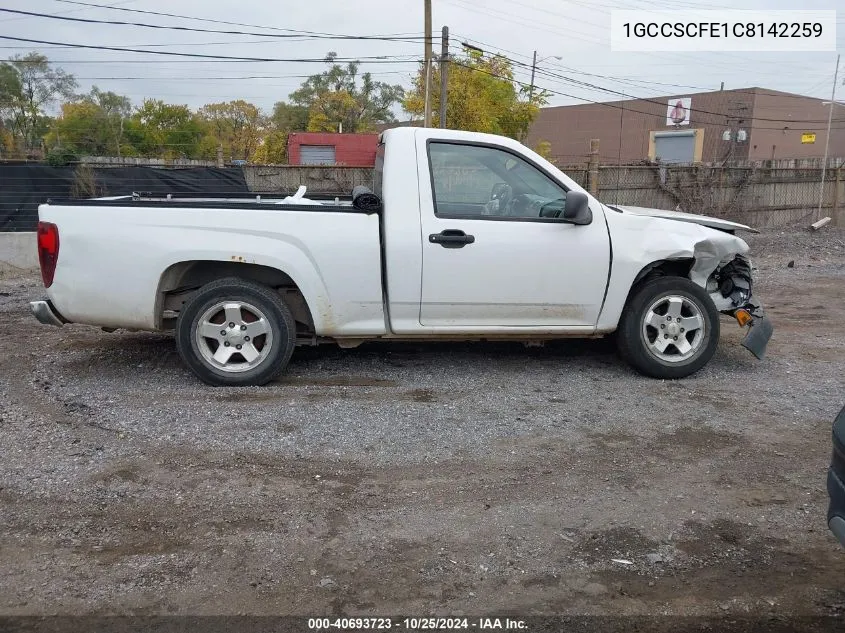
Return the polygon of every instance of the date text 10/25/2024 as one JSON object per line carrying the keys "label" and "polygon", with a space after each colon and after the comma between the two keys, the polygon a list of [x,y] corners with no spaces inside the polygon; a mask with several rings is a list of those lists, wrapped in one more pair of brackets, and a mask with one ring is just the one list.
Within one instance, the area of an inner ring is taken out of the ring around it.
{"label": "date text 10/25/2024", "polygon": [[375,630],[412,631],[460,630],[502,630],[527,631],[527,625],[524,620],[509,618],[485,617],[473,618],[459,617],[453,618],[415,617],[393,618],[360,618],[351,617],[347,618],[309,618],[307,625],[309,631],[352,631]]}

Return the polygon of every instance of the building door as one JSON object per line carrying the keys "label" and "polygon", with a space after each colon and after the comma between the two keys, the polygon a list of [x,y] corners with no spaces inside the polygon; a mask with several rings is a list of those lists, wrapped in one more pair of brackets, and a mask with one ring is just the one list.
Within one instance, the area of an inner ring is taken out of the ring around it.
{"label": "building door", "polygon": [[692,129],[687,131],[679,131],[657,132],[654,134],[655,148],[655,157],[662,163],[691,163],[695,162],[695,133]]}
{"label": "building door", "polygon": [[300,165],[336,165],[335,147],[328,145],[302,145],[300,148]]}

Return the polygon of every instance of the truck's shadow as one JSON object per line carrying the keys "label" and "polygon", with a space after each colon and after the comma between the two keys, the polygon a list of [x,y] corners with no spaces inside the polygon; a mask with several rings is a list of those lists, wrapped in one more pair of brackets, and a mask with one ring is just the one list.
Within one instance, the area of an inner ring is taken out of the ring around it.
{"label": "truck's shadow", "polygon": [[523,358],[538,358],[599,357],[615,356],[615,347],[611,339],[570,339],[550,341],[541,346],[527,346],[520,342],[487,341],[467,342],[406,342],[396,343],[377,341],[365,343],[356,348],[345,349],[329,344],[312,347],[298,347],[291,362],[302,363],[317,360],[356,358],[362,359],[383,358],[388,364],[394,364],[402,359],[413,360],[428,357],[434,358],[439,357],[455,360],[460,358],[473,359],[488,357],[516,360]]}

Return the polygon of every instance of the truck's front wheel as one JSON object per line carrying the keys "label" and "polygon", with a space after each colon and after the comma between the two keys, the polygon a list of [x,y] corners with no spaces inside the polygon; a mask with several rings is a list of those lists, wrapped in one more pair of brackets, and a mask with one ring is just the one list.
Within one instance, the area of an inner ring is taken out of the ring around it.
{"label": "truck's front wheel", "polygon": [[215,386],[236,386],[263,385],[279,375],[289,361],[295,345],[295,323],[290,310],[277,292],[265,286],[236,278],[226,278],[208,284],[199,289],[186,303],[180,313],[176,329],[177,348],[184,362],[202,381]]}
{"label": "truck's front wheel", "polygon": [[694,373],[706,365],[715,353],[720,333],[719,314],[713,302],[702,288],[688,279],[679,277],[660,277],[642,284],[635,290],[623,314],[617,335],[617,343],[621,356],[642,373],[652,377],[668,379],[682,378]]}

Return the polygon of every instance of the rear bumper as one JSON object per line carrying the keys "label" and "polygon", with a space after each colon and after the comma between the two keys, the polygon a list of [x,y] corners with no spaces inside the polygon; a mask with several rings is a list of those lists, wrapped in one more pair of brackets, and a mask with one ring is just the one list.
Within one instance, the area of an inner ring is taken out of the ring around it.
{"label": "rear bumper", "polygon": [[68,322],[55,308],[49,300],[38,301],[30,302],[30,309],[37,320],[43,324],[51,325],[59,327]]}

